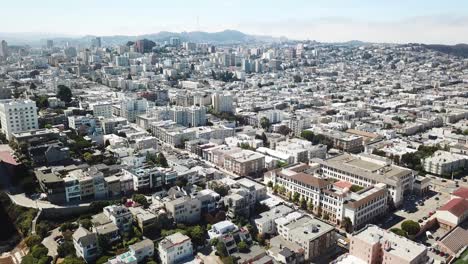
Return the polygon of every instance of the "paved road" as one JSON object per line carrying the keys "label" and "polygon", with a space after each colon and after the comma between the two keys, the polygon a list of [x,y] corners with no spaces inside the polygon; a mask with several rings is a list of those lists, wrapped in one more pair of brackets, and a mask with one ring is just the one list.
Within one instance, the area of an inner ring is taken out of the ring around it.
{"label": "paved road", "polygon": [[13,195],[9,194],[10,199],[17,205],[24,207],[31,208],[41,209],[54,208],[62,208],[81,207],[87,207],[91,204],[89,203],[83,203],[75,205],[60,206],[60,205],[53,204],[47,201],[37,200],[32,200],[32,199],[28,197],[23,193],[24,194],[17,194]]}

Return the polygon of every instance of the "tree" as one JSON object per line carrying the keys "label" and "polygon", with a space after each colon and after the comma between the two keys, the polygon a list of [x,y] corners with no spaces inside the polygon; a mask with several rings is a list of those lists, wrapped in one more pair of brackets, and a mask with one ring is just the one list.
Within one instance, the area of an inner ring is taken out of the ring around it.
{"label": "tree", "polygon": [[352,222],[350,218],[348,217],[346,217],[343,219],[342,226],[346,231],[346,232],[351,233],[353,229]]}
{"label": "tree", "polygon": [[278,129],[278,133],[279,133],[285,136],[289,134],[290,132],[291,134],[291,129],[288,127],[284,125],[281,125]]}
{"label": "tree", "polygon": [[68,222],[63,223],[60,227],[59,230],[59,231],[64,232],[68,230],[72,231],[76,229],[77,227],[78,226],[74,223]]}
{"label": "tree", "polygon": [[86,229],[91,230],[92,226],[92,221],[90,219],[86,218],[85,219],[81,219],[79,222],[82,227]]}
{"label": "tree", "polygon": [[165,168],[169,167],[167,160],[165,157],[163,153],[159,153],[157,158],[156,163],[160,166]]}
{"label": "tree", "polygon": [[248,252],[248,248],[249,248],[246,242],[244,241],[240,241],[237,245],[237,246],[239,250],[239,252],[245,253]]}
{"label": "tree", "polygon": [[144,207],[147,208],[149,206],[149,202],[148,202],[146,197],[142,194],[135,194],[132,196],[132,200],[140,204]]}
{"label": "tree", "polygon": [[197,225],[188,229],[188,235],[191,239],[193,243],[197,246],[201,246],[205,244],[205,230],[199,225]]}
{"label": "tree", "polygon": [[44,256],[47,256],[48,252],[48,250],[44,245],[40,244],[39,245],[35,245],[31,250],[31,254],[34,258],[39,259]]}
{"label": "tree", "polygon": [[112,257],[110,256],[102,256],[96,260],[96,264],[104,264],[108,262],[108,260]]}
{"label": "tree", "polygon": [[28,247],[31,248],[36,245],[42,244],[41,243],[42,240],[40,236],[36,235],[29,235],[29,236],[25,238],[25,242]]}
{"label": "tree", "polygon": [[307,201],[303,198],[305,197],[301,197],[300,201],[300,205],[301,209],[306,210],[307,208]]}
{"label": "tree", "polygon": [[313,212],[314,206],[311,198],[310,200],[307,204],[307,209],[309,212]]}
{"label": "tree", "polygon": [[267,184],[268,187],[271,188],[273,187],[273,182],[271,181],[270,180]]}
{"label": "tree", "polygon": [[401,223],[401,229],[405,231],[408,235],[414,236],[415,235],[420,231],[420,227],[419,223],[416,222],[411,220],[407,220]]}
{"label": "tree", "polygon": [[260,120],[260,124],[263,129],[267,130],[269,129],[271,125],[269,119],[265,117],[262,117]]}
{"label": "tree", "polygon": [[407,235],[406,231],[403,230],[398,228],[393,228],[389,230],[394,233],[403,237],[407,237]]}
{"label": "tree", "polygon": [[72,256],[68,256],[60,263],[63,264],[86,264],[86,263],[83,259]]}
{"label": "tree", "polygon": [[40,74],[41,73],[37,70],[34,70],[30,72],[29,75],[31,78],[35,78],[36,76]]}
{"label": "tree", "polygon": [[311,142],[315,141],[314,140],[314,136],[315,136],[313,132],[308,130],[305,130],[301,132],[301,137]]}
{"label": "tree", "polygon": [[224,244],[222,241],[217,241],[216,248],[216,252],[219,256],[223,257],[227,256],[227,252]]}
{"label": "tree", "polygon": [[293,202],[297,203],[298,201],[299,203],[300,194],[296,192],[293,194],[293,200],[292,198]]}
{"label": "tree", "polygon": [[57,98],[67,103],[71,102],[72,98],[72,93],[69,87],[68,87],[64,85],[58,85]]}
{"label": "tree", "polygon": [[58,256],[63,258],[69,256],[75,256],[75,252],[76,252],[72,241],[66,241],[64,242],[58,246],[57,251]]}
{"label": "tree", "polygon": [[36,226],[36,234],[42,238],[44,238],[46,237],[48,233],[51,228],[50,223],[46,221],[40,221]]}

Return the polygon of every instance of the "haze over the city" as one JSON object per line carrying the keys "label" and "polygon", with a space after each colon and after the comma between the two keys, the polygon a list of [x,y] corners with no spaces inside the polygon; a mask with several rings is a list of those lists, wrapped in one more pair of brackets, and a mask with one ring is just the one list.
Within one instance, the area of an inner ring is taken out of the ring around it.
{"label": "haze over the city", "polygon": [[201,31],[214,32],[229,29],[238,30],[248,34],[269,35],[276,37],[284,36],[293,39],[307,39],[325,42],[339,42],[353,40],[374,42],[405,43],[409,42],[451,44],[464,43],[468,42],[468,1],[459,0],[437,1],[433,0],[397,1],[364,1],[327,0],[310,1],[304,0],[278,1],[214,0],[188,1],[139,1],[138,4],[120,0],[95,1],[91,0],[71,1],[50,0],[45,3],[41,1],[25,0],[21,1],[4,1],[0,18],[1,33],[46,33],[50,36],[115,35],[138,35],[154,33],[161,31],[181,32],[186,31]]}

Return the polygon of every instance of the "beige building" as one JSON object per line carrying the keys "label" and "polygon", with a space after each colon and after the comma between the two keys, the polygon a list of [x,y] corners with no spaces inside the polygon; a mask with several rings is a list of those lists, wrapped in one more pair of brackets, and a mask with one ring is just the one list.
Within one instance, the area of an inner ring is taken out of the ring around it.
{"label": "beige building", "polygon": [[390,264],[420,264],[427,263],[429,259],[427,252],[427,248],[423,245],[415,242],[403,237],[399,236],[392,232],[385,230],[373,225],[369,225],[352,235],[350,242],[350,249],[349,254],[354,256],[361,260],[371,264],[377,264],[381,263]]}

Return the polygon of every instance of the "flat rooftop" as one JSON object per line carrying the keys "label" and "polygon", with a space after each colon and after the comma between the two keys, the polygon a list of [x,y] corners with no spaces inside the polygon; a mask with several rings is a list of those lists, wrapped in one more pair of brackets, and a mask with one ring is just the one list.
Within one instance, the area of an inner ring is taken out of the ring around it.
{"label": "flat rooftop", "polygon": [[390,249],[387,251],[392,254],[409,261],[413,260],[417,256],[428,250],[425,246],[398,235],[390,231],[385,230],[378,227],[374,225],[368,225],[360,231],[353,236],[358,239],[364,241],[369,244],[372,245],[379,243],[383,246],[386,241],[390,242]]}

